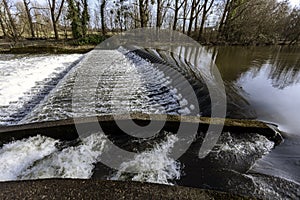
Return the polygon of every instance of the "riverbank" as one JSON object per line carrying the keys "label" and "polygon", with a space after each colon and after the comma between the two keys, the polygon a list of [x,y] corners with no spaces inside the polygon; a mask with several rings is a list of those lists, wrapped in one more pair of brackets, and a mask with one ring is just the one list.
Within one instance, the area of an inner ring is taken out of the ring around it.
{"label": "riverbank", "polygon": [[[55,54],[69,54],[76,53],[83,54],[88,52],[94,49],[97,45],[107,38],[95,37],[89,37],[82,39],[78,40],[70,39],[66,40],[66,39],[57,40],[53,39],[38,39],[32,40],[24,39],[19,41],[15,43],[4,39],[0,39],[0,54],[44,54],[48,53]],[[230,43],[222,41],[216,42],[204,42],[200,45],[207,46],[289,46],[289,42],[281,42],[277,44],[267,43],[252,43],[254,44],[246,43]]]}
{"label": "riverbank", "polygon": [[28,40],[24,39],[19,41],[15,43],[4,39],[0,39],[0,53],[3,54],[28,54],[26,53],[35,54],[43,54],[48,53],[55,54],[59,54],[86,53],[90,51],[95,48],[96,44],[91,43],[87,42],[82,42],[78,40],[64,40],[44,39]]}

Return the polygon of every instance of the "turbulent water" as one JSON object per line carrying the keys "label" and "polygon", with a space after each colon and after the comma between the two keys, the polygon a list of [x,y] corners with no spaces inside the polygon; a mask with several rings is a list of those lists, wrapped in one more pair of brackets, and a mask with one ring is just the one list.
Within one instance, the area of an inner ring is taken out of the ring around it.
{"label": "turbulent water", "polygon": [[[299,60],[289,57],[281,58],[282,52],[277,52],[277,57],[271,57],[275,52],[258,51],[257,55],[251,54],[251,50],[233,50],[211,49],[206,56],[207,60],[198,63],[199,69],[184,59],[195,52],[187,48],[177,48],[173,51],[182,52],[181,57],[164,50],[144,49],[143,51],[129,52],[124,49],[99,51],[85,55],[75,55],[8,56],[0,58],[0,125],[4,126],[34,122],[49,121],[78,117],[106,114],[123,114],[134,112],[165,114],[209,116],[211,106],[205,81],[210,80],[210,60],[216,61],[223,78],[227,93],[227,116],[235,118],[256,118],[276,124],[286,132],[284,143],[274,149],[274,143],[259,135],[240,136],[229,133],[223,134],[220,143],[216,145],[217,150],[202,163],[197,160],[175,160],[169,156],[170,150],[178,139],[173,133],[166,133],[163,140],[157,143],[151,148],[137,154],[132,161],[122,163],[119,170],[111,171],[101,179],[144,181],[167,184],[177,184],[222,189],[223,187],[230,191],[239,187],[245,191],[254,190],[256,196],[264,198],[266,194],[270,196],[285,197],[284,192],[273,191],[266,180],[256,176],[255,173],[269,174],[299,183],[299,130],[297,123],[299,112],[298,108],[299,70]],[[1,181],[24,179],[49,178],[57,177],[64,178],[92,178],[95,170],[95,165],[101,162],[100,158],[107,147],[107,138],[99,131],[90,135],[72,146],[66,146],[60,141],[42,136],[37,136],[3,145],[0,151],[0,175]],[[199,105],[191,101],[191,96],[184,91],[176,80],[179,76],[168,68],[178,70],[189,82],[195,91]],[[94,85],[78,85],[82,93],[73,94],[78,76],[87,73],[90,80],[100,80]],[[231,172],[215,171],[211,165],[212,172],[202,174],[202,166],[210,166],[210,160],[214,160],[221,169],[227,168]],[[239,172],[245,163],[253,166],[249,174],[240,176]],[[232,180],[224,187],[223,177],[227,172]],[[241,186],[240,179],[246,181],[251,187]],[[80,95],[89,91],[96,92],[93,96]],[[82,101],[86,98],[90,98],[83,102],[90,102],[89,106],[82,106]],[[84,61],[87,56],[94,64],[90,65]],[[137,173],[127,174],[129,169],[136,169]],[[205,72],[197,74],[201,67]],[[228,160],[230,163],[223,163],[219,160]],[[296,191],[288,196],[294,198]],[[154,59],[159,65],[152,64]],[[218,179],[219,183],[211,180]],[[201,110],[197,112],[197,105]],[[291,67],[286,64],[293,63]]]}
{"label": "turbulent water", "polygon": [[[19,124],[64,119],[75,117],[88,116],[103,114],[121,114],[135,111],[146,113],[189,114],[193,111],[195,106],[189,103],[178,90],[172,81],[162,70],[133,53],[125,52],[124,49],[120,49],[123,53],[115,50],[101,51],[88,55],[90,59],[94,59],[94,65],[88,66],[83,61],[74,67],[69,67],[83,55],[61,56],[62,63],[56,62],[61,68],[52,66],[45,78],[39,77],[41,90],[60,74],[64,74],[52,89],[45,93],[40,102],[26,110],[25,115],[18,115],[20,109],[26,106],[27,101],[16,109],[11,108],[14,104],[7,101],[8,107],[3,106],[4,111],[11,110],[10,118],[14,114],[15,118],[9,121],[5,118],[1,119],[3,125]],[[4,145],[1,150],[0,160],[5,163],[0,170],[2,181],[8,180],[46,178],[60,177],[65,178],[90,178],[93,174],[94,164],[100,161],[99,157],[105,148],[105,138],[102,133],[95,133],[84,139],[78,146],[59,149],[60,142],[46,137],[38,136]],[[176,140],[176,136],[172,135],[166,137],[165,141],[156,145],[152,149],[137,155],[133,161],[121,165],[120,169],[108,179],[124,179],[124,172],[128,168],[138,168],[139,172],[130,179],[134,180],[168,184],[172,184],[174,179],[180,179],[180,163],[168,157],[170,149]],[[78,73],[87,73],[95,69],[98,73],[89,73],[89,79],[99,78],[100,83],[91,87],[79,86],[84,90],[89,90],[94,86],[96,91],[95,98],[90,100],[95,106],[82,109],[82,105],[76,103],[76,96],[72,93]],[[20,59],[3,61],[3,65],[10,61],[14,66],[16,62],[26,62],[28,66],[27,72],[33,76],[39,76],[39,71],[35,73],[35,66],[45,67],[38,62],[32,67],[31,59],[51,61],[57,57],[42,56],[30,58],[25,57]],[[28,96],[28,103],[32,99],[43,94],[31,92]],[[24,93],[33,90],[37,85],[31,87],[19,89]],[[14,160],[23,160],[22,165],[15,165]],[[148,166],[140,166],[143,162]],[[20,98],[24,98],[21,92]],[[64,73],[67,68],[68,72]]]}
{"label": "turbulent water", "polygon": [[[98,114],[122,114],[132,112],[179,114],[189,114],[193,108],[192,104],[189,105],[186,99],[176,90],[176,86],[173,86],[167,76],[159,69],[137,56],[134,57],[133,62],[128,59],[121,53],[117,51],[97,51],[89,57],[90,62],[97,63],[90,66],[87,64],[83,63],[69,72],[65,78],[61,81],[54,91],[47,96],[42,103],[29,113],[20,123],[24,123],[42,121],[48,121],[75,117],[92,116]],[[74,93],[73,89],[78,73],[86,73],[89,79],[99,79],[100,83],[93,85],[80,85],[78,97]],[[82,98],[82,92],[91,91],[94,89],[95,95],[88,99],[89,105],[83,106],[79,99]],[[108,59],[111,57],[113,62]],[[83,70],[78,69],[80,66]]]}
{"label": "turbulent water", "polygon": [[83,55],[75,55],[39,56],[26,56],[19,58],[8,58],[6,57],[0,58],[0,125],[9,125],[16,124],[32,110],[49,93],[72,67],[72,62],[73,63],[80,59]]}
{"label": "turbulent water", "polygon": [[[107,139],[103,133],[95,133],[84,139],[76,146],[60,148],[61,141],[39,135],[4,145],[0,152],[0,160],[2,164],[0,167],[0,181],[34,179],[43,178],[89,178],[93,175],[94,164],[101,161],[100,156],[107,148],[106,143]],[[109,179],[116,180],[126,180],[130,179],[136,181],[170,184],[173,179],[179,179],[181,175],[180,163],[169,157],[170,151],[177,139],[175,135],[169,135],[162,143],[158,144],[151,150],[146,151],[139,154],[131,161],[122,163],[119,171],[109,177]],[[125,172],[133,168],[139,172],[132,177],[126,177]]]}

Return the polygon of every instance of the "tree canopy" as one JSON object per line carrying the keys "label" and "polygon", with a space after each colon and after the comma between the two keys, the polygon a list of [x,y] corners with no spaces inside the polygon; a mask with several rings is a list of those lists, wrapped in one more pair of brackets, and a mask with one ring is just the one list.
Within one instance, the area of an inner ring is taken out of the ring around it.
{"label": "tree canopy", "polygon": [[22,37],[29,38],[43,37],[48,38],[52,37],[57,39],[71,37],[76,39],[84,37],[89,34],[100,34],[104,35],[140,27],[153,27],[176,30],[187,34],[197,40],[205,43],[212,42],[255,44],[263,43],[266,44],[272,44],[282,42],[288,42],[295,45],[300,39],[300,6],[292,8],[287,0],[283,1],[271,0],[93,0],[44,0],[40,1],[34,0],[0,0],[0,36],[17,40]]}

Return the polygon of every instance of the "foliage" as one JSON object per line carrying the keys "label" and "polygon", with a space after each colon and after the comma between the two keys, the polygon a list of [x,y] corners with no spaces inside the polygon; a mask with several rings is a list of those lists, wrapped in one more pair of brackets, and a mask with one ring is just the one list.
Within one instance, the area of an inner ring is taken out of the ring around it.
{"label": "foliage", "polygon": [[88,5],[87,0],[83,0],[83,10],[81,16],[82,33],[83,36],[85,36],[87,32],[88,26],[88,21],[90,20],[90,16],[88,10]]}
{"label": "foliage", "polygon": [[68,12],[67,19],[71,20],[71,24],[72,34],[73,38],[77,39],[81,37],[82,36],[81,34],[80,25],[81,27],[80,16],[80,11],[79,4],[73,0],[68,0]]}
{"label": "foliage", "polygon": [[170,0],[112,0],[114,1],[102,0],[93,1],[85,0],[46,0],[42,1],[34,0],[20,0],[16,1],[8,0],[0,0],[0,36],[7,38],[11,38],[15,41],[23,37],[42,38],[48,38],[53,37],[53,32],[57,40],[62,32],[65,38],[70,37],[70,30],[72,33],[72,37],[79,44],[99,43],[99,38],[87,34],[97,31],[101,31],[103,36],[112,31],[122,31],[134,28],[147,27],[155,27],[180,31],[203,43],[224,44],[271,44],[284,43],[297,44],[300,40],[300,7],[292,9],[289,5],[288,0]]}
{"label": "foliage", "polygon": [[92,34],[90,35],[88,35],[84,37],[78,39],[73,42],[73,45],[79,46],[80,45],[97,45],[104,41],[106,38],[107,40],[107,36]]}

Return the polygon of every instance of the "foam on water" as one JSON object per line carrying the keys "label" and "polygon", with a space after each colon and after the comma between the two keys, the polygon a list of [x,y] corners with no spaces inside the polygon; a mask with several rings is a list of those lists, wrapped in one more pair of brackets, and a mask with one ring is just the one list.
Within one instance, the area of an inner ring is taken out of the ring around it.
{"label": "foam on water", "polygon": [[39,136],[32,137],[28,139],[25,139],[6,144],[1,148],[0,153],[0,181],[16,180],[21,172],[31,166],[34,162],[43,158],[49,155],[57,150],[55,146],[59,141],[49,138],[44,137],[37,135]]}
{"label": "foam on water", "polygon": [[[147,182],[166,184],[172,185],[172,181],[180,178],[181,174],[180,169],[180,163],[174,159],[170,158],[170,152],[175,143],[179,139],[173,135],[169,135],[166,140],[160,144],[158,144],[151,150],[143,152],[139,154],[131,161],[122,163],[119,170],[111,179],[114,180],[127,180],[129,179],[134,181]],[[129,177],[127,172],[130,171],[138,172],[133,175],[134,176]]]}
{"label": "foam on water", "polygon": [[[19,180],[50,178],[81,178],[86,179],[91,178],[96,163],[101,162],[100,158],[101,154],[105,151],[107,138],[101,133],[95,133],[83,139],[80,143],[75,146],[70,146],[60,149],[61,142],[48,137],[40,136],[40,135],[17,141],[4,145],[0,151],[0,181]],[[173,135],[168,135],[166,140],[154,146],[154,148],[140,153],[133,160],[121,164],[120,168],[111,179],[114,180],[126,180],[126,172],[137,172],[129,179],[135,181],[150,182],[164,184],[172,184],[172,181],[180,178],[180,163],[169,156],[171,150],[174,144],[179,139]]]}
{"label": "foam on water", "polygon": [[274,142],[273,142],[269,140],[264,136],[257,134],[253,134],[250,138],[244,139],[246,138],[237,139],[233,140],[230,134],[231,133],[226,133],[225,136],[227,141],[223,144],[220,150],[233,154],[240,155],[250,155],[254,153],[264,155],[268,154],[274,147]]}
{"label": "foam on water", "polygon": [[[186,115],[191,112],[190,107],[195,108],[178,91],[172,84],[172,80],[160,69],[131,52],[125,56],[118,51],[114,50],[96,50],[87,55],[89,59],[84,59],[80,64],[76,66],[76,70],[72,70],[40,104],[21,121],[23,123],[58,120],[75,117],[82,117],[99,115],[104,114],[126,114],[130,112],[137,112],[161,114],[173,114]],[[98,80],[97,84],[87,86],[83,84],[77,87],[78,92],[74,93],[73,89],[77,75],[81,75],[87,79]],[[89,94],[92,92],[96,94],[88,96],[83,94]],[[81,99],[88,98],[84,100]]]}
{"label": "foam on water", "polygon": [[66,148],[61,151],[57,151],[50,155],[36,162],[31,166],[20,174],[19,177],[21,179],[27,179],[50,178],[82,178],[86,179],[91,177],[94,169],[94,164],[100,160],[98,159],[102,152],[105,146],[105,138],[103,134],[99,133],[97,134],[93,134],[88,137],[83,139],[82,144],[74,147],[70,147]]}
{"label": "foam on water", "polygon": [[99,134],[93,134],[82,140],[81,144],[77,146],[64,148],[63,150],[59,150],[57,146],[60,142],[51,138],[40,136],[40,135],[17,141],[4,145],[0,151],[0,180],[3,181],[25,179],[54,178],[90,178],[94,167],[94,163],[98,162],[98,158],[101,154],[104,148],[106,139],[105,141],[103,134],[97,133]]}
{"label": "foam on water", "polygon": [[54,85],[49,85],[49,81],[58,77],[60,73],[67,69],[71,64],[82,57],[82,55],[76,54],[70,55],[48,55],[28,57],[24,57],[16,59],[4,60],[0,60],[0,125],[12,124],[19,120],[17,116],[11,117],[15,113],[23,115],[25,113],[18,113],[21,112],[29,112],[27,111],[18,111],[36,95],[40,95],[45,96],[45,87],[49,88],[48,90],[56,86]]}
{"label": "foam on water", "polygon": [[71,63],[80,58],[83,55],[75,54],[70,55],[61,55],[49,56],[29,57],[25,57],[20,59],[16,59],[5,61],[0,61],[0,92],[1,96],[0,101],[0,105],[9,105],[9,102],[17,101],[25,92],[29,90],[37,84],[35,83],[51,77],[55,73],[57,73],[67,67]]}
{"label": "foam on water", "polygon": [[[182,97],[182,96],[178,91],[176,87],[172,82],[173,82],[167,74],[153,64],[142,58],[133,52],[129,52],[125,55],[131,60],[131,65],[135,67],[137,71],[140,76],[140,80],[141,84],[145,87],[145,91],[144,96],[146,94],[148,101],[144,102],[150,106],[150,112],[161,114],[176,114],[187,115],[191,113],[191,112],[188,106],[195,106],[189,104],[188,100]],[[169,105],[165,107],[158,105]]]}

